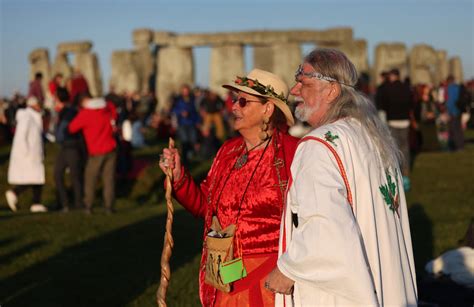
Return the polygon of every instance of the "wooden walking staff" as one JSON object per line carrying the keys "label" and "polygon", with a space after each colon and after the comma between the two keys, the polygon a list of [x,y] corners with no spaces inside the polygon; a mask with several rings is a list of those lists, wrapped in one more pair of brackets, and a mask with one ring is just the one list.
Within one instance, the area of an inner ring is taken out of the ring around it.
{"label": "wooden walking staff", "polygon": [[[166,307],[167,305],[165,300],[166,296],[166,292],[169,284],[171,272],[170,269],[169,260],[171,256],[174,243],[172,235],[172,231],[173,217],[174,210],[172,200],[172,188],[173,172],[169,164],[166,168],[166,191],[165,195],[167,207],[167,213],[166,228],[161,259],[161,273],[160,284],[156,294],[158,306],[162,307]],[[169,140],[169,147],[170,149],[174,148],[174,141],[171,137]]]}

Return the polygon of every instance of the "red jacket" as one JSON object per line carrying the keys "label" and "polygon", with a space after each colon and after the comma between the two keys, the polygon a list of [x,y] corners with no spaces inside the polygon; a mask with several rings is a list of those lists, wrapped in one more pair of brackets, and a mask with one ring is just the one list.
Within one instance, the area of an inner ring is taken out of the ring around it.
{"label": "red jacket", "polygon": [[114,150],[116,146],[113,129],[113,123],[116,119],[116,113],[115,108],[112,103],[107,103],[107,106],[99,109],[81,109],[76,117],[71,122],[68,128],[70,133],[75,133],[82,130],[89,155],[101,155],[106,154]]}

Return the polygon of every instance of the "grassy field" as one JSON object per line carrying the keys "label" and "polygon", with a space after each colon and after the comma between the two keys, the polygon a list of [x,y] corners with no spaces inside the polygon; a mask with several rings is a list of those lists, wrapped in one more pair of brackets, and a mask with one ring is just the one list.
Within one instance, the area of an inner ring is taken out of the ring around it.
{"label": "grassy field", "polygon": [[[122,181],[118,187],[117,214],[110,216],[104,214],[99,195],[96,200],[97,211],[92,217],[76,211],[65,214],[54,212],[43,214],[30,214],[28,210],[30,198],[29,191],[20,197],[20,211],[14,214],[9,211],[3,196],[8,186],[6,181],[9,147],[0,148],[0,269],[0,303],[1,307],[18,306],[155,306],[155,295],[160,275],[160,260],[166,214],[166,208],[163,201],[163,176],[156,163],[160,145],[156,145],[133,153],[136,158],[150,163],[136,181]],[[470,130],[466,136],[472,141],[462,153],[422,153],[416,159],[412,177],[412,191],[408,193],[408,199],[416,264],[419,277],[423,277],[423,268],[426,261],[457,245],[464,235],[470,219],[474,216],[474,190],[473,186],[474,164],[474,133]],[[201,245],[202,223],[176,205],[174,228],[175,247],[172,258],[172,278],[168,293],[169,306],[194,306],[199,305],[197,279]],[[43,193],[44,203],[53,208],[55,200],[51,169],[57,148],[50,143],[47,147],[47,184]],[[211,163],[207,162],[193,164],[193,175],[202,179]]]}

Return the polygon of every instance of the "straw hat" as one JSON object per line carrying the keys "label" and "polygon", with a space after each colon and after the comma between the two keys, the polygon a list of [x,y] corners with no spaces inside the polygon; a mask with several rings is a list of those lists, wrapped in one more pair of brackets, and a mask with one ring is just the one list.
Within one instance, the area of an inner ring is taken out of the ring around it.
{"label": "straw hat", "polygon": [[253,95],[265,98],[272,101],[283,113],[286,117],[287,123],[291,127],[294,123],[294,119],[289,107],[287,98],[289,93],[289,89],[285,82],[281,78],[274,74],[260,69],[254,69],[245,77],[237,77],[233,84],[226,84],[222,86],[225,88],[234,91],[241,91]]}

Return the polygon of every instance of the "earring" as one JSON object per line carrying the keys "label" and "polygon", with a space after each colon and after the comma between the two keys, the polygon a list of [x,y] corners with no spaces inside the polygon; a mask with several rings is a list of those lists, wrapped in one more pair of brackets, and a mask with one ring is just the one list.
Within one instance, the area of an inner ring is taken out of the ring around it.
{"label": "earring", "polygon": [[263,121],[261,125],[261,130],[262,130],[259,135],[259,138],[263,141],[267,140],[270,136],[268,132],[270,119],[266,116],[264,116],[263,119]]}

